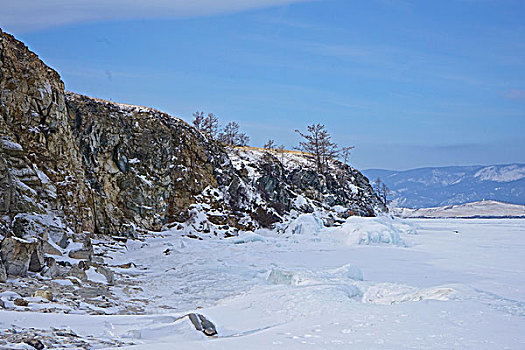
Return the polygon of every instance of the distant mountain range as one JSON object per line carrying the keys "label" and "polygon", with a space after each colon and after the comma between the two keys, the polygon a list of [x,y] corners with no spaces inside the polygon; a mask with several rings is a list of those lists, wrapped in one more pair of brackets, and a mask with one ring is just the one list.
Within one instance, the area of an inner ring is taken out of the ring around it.
{"label": "distant mountain range", "polygon": [[458,205],[416,209],[402,208],[394,209],[393,214],[397,216],[408,218],[525,218],[525,205],[510,204],[487,200],[483,201]]}
{"label": "distant mountain range", "polygon": [[377,169],[370,169],[363,171],[372,183],[379,177],[388,187],[391,191],[390,198],[396,206],[410,208],[425,208],[461,204],[485,200],[492,200],[509,203],[525,204],[525,164],[510,164],[506,165],[476,166],[431,167],[400,171]]}

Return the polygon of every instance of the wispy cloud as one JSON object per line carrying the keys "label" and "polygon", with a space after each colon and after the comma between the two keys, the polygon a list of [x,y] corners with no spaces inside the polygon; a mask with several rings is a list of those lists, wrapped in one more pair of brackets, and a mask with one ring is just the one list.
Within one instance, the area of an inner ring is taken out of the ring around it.
{"label": "wispy cloud", "polygon": [[504,97],[508,99],[515,100],[519,100],[525,102],[525,90],[519,89],[509,89],[504,93]]}
{"label": "wispy cloud", "polygon": [[179,18],[203,16],[240,12],[262,8],[278,6],[307,1],[303,0],[203,0],[196,1],[184,0],[59,0],[0,0],[0,26],[10,31],[19,32],[36,30],[44,28],[76,23],[118,19],[171,18]]}

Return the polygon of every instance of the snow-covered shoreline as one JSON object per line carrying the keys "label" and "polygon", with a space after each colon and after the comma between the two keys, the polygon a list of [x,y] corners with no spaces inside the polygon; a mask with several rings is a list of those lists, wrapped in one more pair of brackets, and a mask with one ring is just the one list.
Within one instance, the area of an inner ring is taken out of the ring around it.
{"label": "snow-covered shoreline", "polygon": [[[524,329],[525,304],[523,298],[525,284],[523,258],[525,220],[480,219],[436,220],[412,219],[406,221],[388,218],[351,218],[340,229],[308,226],[309,219],[301,219],[302,233],[284,234],[263,230],[226,239],[202,241],[186,237],[175,229],[138,240],[129,240],[123,249],[112,249],[104,256],[114,266],[131,262],[137,267],[117,270],[133,282],[134,290],[118,282],[110,288],[121,305],[141,304],[144,310],[139,314],[81,315],[0,310],[0,327],[3,337],[11,336],[8,329],[23,332],[31,327],[50,334],[58,341],[63,340],[63,348],[71,348],[66,339],[55,334],[70,331],[95,349],[133,344],[133,349],[241,349],[299,349],[307,346],[313,349],[403,349],[407,348],[430,349],[521,349],[525,343]],[[184,315],[190,312],[200,312],[216,324],[219,336],[210,338],[195,330]],[[364,238],[381,237],[385,239],[354,239],[352,235]],[[398,235],[403,242],[387,239]]]}

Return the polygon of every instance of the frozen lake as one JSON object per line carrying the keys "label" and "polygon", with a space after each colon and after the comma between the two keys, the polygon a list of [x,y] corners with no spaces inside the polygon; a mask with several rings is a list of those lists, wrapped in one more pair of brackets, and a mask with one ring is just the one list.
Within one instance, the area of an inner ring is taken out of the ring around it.
{"label": "frozen lake", "polygon": [[[47,314],[0,311],[0,327],[11,325],[41,328],[66,325],[81,335],[118,338],[138,344],[137,349],[470,349],[525,349],[525,220],[519,219],[420,219],[402,220],[353,218],[340,229],[324,229],[309,217],[298,219],[296,234],[262,231],[226,240],[200,241],[184,237],[176,231],[141,242],[128,242],[127,250],[112,253],[113,263],[134,262],[138,267],[130,272],[140,289],[130,293],[117,285],[114,290],[124,301],[137,300],[145,305],[147,315],[112,315],[100,316]],[[215,338],[207,338],[193,329],[187,319],[177,319],[190,311],[199,312],[214,322],[220,335]]]}

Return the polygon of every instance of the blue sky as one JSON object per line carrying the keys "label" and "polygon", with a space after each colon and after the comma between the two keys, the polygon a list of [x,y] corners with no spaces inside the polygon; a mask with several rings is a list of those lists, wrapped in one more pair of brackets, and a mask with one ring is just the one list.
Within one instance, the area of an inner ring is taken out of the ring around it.
{"label": "blue sky", "polygon": [[269,137],[291,148],[299,142],[294,131],[315,122],[324,123],[338,144],[356,146],[350,162],[358,168],[408,169],[414,167],[525,162],[525,2],[520,0],[454,0],[432,1],[376,0],[362,1],[336,0],[317,1],[281,0],[264,1],[204,0],[198,5],[187,5],[188,1],[92,1],[92,8],[86,8],[86,1],[30,0],[0,0],[0,26],[22,40],[46,62],[60,73],[69,90],[100,98],[154,107],[190,121],[192,112],[199,110],[216,113],[223,123],[235,119],[248,134],[254,146],[261,146]]}

